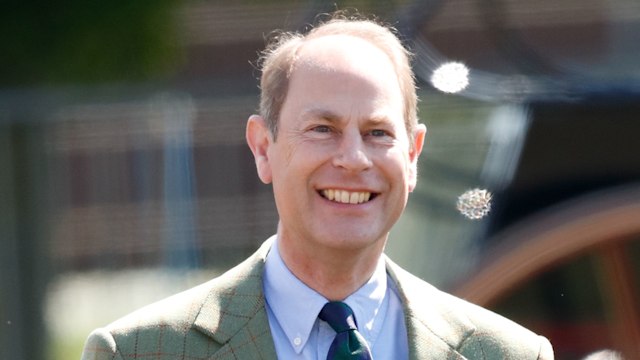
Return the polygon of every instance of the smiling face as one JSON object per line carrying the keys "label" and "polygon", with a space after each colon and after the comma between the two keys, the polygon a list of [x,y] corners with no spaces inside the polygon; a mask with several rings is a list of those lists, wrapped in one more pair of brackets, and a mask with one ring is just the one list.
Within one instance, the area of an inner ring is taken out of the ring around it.
{"label": "smiling face", "polygon": [[312,40],[301,47],[290,79],[288,92],[280,114],[276,142],[268,133],[262,119],[253,116],[249,121],[247,137],[257,162],[259,175],[265,183],[273,182],[273,189],[280,220],[279,236],[283,246],[294,247],[308,254],[321,249],[357,250],[370,248],[377,252],[382,251],[388,233],[405,208],[409,192],[413,190],[416,180],[416,161],[421,150],[425,129],[418,125],[412,145],[404,123],[403,99],[392,64],[383,52],[365,40],[343,35],[331,35]]}

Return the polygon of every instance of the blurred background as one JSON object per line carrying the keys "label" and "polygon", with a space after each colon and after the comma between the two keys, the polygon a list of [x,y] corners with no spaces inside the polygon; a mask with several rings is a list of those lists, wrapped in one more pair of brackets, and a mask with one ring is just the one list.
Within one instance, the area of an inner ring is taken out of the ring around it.
{"label": "blurred background", "polygon": [[[633,0],[427,0],[295,1],[150,0],[97,2],[71,0],[56,2],[37,1],[4,3],[0,12],[0,359],[78,359],[88,332],[137,308],[216,276],[249,255],[276,230],[277,217],[270,187],[259,182],[244,136],[245,119],[257,110],[258,98],[256,59],[274,29],[305,30],[321,13],[351,7],[393,24],[415,54],[414,67],[420,88],[420,117],[429,130],[420,166],[420,179],[407,210],[392,232],[387,253],[400,264],[431,283],[507,316],[550,338],[558,359],[580,359],[603,348],[623,352],[627,359],[640,359],[640,105],[640,2]],[[459,194],[475,187],[493,192],[492,212],[480,220],[470,220],[455,209]],[[469,86],[454,93],[438,90],[431,81],[434,71],[451,60],[467,65]]]}

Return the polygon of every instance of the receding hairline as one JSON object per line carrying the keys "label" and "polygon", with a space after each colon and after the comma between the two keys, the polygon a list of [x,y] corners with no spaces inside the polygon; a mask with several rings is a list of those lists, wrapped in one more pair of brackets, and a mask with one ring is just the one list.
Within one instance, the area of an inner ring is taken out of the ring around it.
{"label": "receding hairline", "polygon": [[[397,70],[393,60],[386,52],[372,41],[368,39],[350,34],[323,34],[325,35],[315,37],[308,39],[304,39],[298,44],[290,64],[288,75],[289,80],[292,75],[296,67],[301,61],[322,68],[331,68],[334,64],[331,58],[312,56],[317,54],[308,54],[305,52],[317,50],[318,48],[313,46],[324,45],[328,51],[333,48],[338,51],[346,50],[351,52],[351,48],[338,40],[345,39],[367,46],[382,55],[397,75]],[[331,42],[332,38],[336,38],[336,42]],[[358,45],[352,43],[348,45]]]}
{"label": "receding hairline", "polygon": [[[383,56],[389,60],[398,81],[404,101],[404,123],[409,136],[413,139],[413,133],[418,122],[417,113],[417,98],[414,74],[410,65],[412,54],[402,43],[396,29],[375,19],[360,16],[352,17],[345,17],[338,12],[338,16],[322,22],[306,33],[294,32],[284,32],[274,33],[261,57],[261,114],[266,119],[273,136],[277,136],[277,132],[280,108],[287,96],[289,82],[302,48],[313,40],[335,35],[349,36],[363,41],[380,50]],[[278,82],[272,83],[274,76],[279,76]],[[264,88],[267,83],[269,88]],[[268,98],[263,97],[268,94]]]}

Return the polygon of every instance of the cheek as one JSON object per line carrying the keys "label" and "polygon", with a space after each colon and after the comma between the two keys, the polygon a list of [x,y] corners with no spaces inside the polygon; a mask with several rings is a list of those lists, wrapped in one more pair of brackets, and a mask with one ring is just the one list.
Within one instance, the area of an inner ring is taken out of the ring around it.
{"label": "cheek", "polygon": [[291,165],[294,153],[293,148],[284,138],[280,138],[269,150],[269,157],[274,179],[283,175],[287,172]]}
{"label": "cheek", "polygon": [[407,172],[410,168],[410,163],[408,153],[397,148],[389,149],[382,154],[381,158],[383,166],[394,172],[398,176]]}
{"label": "cheek", "polygon": [[395,186],[401,186],[409,192],[413,191],[415,184],[415,172],[413,171],[413,167],[406,152],[398,151],[391,154],[387,157],[385,171]]}
{"label": "cheek", "polygon": [[308,178],[312,172],[313,168],[313,157],[301,149],[291,150],[293,149],[288,149],[285,151],[280,153],[281,156],[274,162],[273,171],[274,184],[277,182],[281,191],[294,192],[300,183],[306,183]]}

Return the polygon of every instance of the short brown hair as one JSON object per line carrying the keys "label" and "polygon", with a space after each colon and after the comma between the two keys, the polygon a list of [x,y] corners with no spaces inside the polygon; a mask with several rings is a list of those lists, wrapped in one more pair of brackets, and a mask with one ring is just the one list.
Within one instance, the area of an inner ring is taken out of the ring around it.
{"label": "short brown hair", "polygon": [[305,41],[329,35],[350,35],[366,40],[383,51],[390,59],[397,75],[400,88],[403,95],[404,115],[405,126],[410,138],[413,138],[413,131],[417,124],[417,98],[415,80],[410,63],[411,54],[402,44],[393,28],[382,24],[374,20],[364,18],[359,15],[348,16],[343,13],[339,12],[331,15],[330,19],[314,28],[305,35],[295,32],[285,32],[273,37],[262,54],[260,63],[262,71],[260,83],[261,94],[260,103],[260,114],[265,120],[274,140],[277,136],[278,124],[281,109],[287,95],[289,80],[295,64],[297,52]]}

